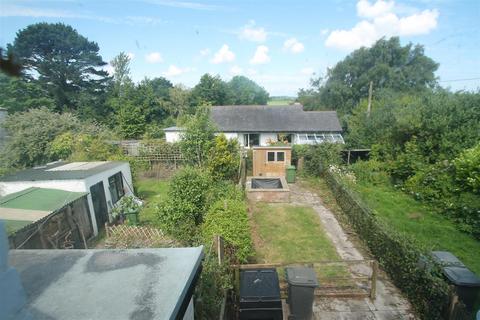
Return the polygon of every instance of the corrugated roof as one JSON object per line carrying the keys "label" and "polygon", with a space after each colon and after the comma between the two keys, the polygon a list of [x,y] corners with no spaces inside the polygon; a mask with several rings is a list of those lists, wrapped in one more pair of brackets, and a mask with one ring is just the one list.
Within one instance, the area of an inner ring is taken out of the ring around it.
{"label": "corrugated roof", "polygon": [[73,192],[55,189],[40,188],[32,187],[0,198],[0,208],[24,209],[29,210],[48,211],[52,212],[62,208],[66,205],[78,199],[87,194],[86,192]]}
{"label": "corrugated roof", "polygon": [[[8,182],[9,181],[32,181],[55,180],[77,180],[86,178],[102,172],[122,165],[126,163],[121,161],[102,161],[100,162],[94,162],[95,165],[91,166],[86,166],[84,162],[74,163],[62,162],[58,162],[39,167],[24,170],[0,177],[0,181]],[[83,165],[74,166],[72,169],[72,164],[81,164]],[[64,169],[58,167],[64,167]]]}
{"label": "corrugated roof", "polygon": [[211,117],[221,132],[341,132],[342,130],[336,111],[304,111],[302,105],[267,106],[265,105],[238,105],[236,106],[213,106],[211,110]]}

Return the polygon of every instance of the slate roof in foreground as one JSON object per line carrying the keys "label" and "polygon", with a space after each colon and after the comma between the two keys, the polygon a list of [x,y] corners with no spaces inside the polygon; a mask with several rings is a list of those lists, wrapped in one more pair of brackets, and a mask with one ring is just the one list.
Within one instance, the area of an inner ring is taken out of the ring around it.
{"label": "slate roof in foreground", "polygon": [[211,117],[221,132],[341,132],[342,130],[336,111],[304,111],[302,105],[287,105],[279,106],[257,105],[238,105],[236,106],[213,106],[211,110]]}

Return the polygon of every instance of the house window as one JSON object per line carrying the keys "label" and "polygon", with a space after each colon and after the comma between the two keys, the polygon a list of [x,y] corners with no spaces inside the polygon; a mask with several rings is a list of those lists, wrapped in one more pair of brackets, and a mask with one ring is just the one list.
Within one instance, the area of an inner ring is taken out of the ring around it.
{"label": "house window", "polygon": [[270,162],[274,162],[275,160],[275,152],[267,152],[267,161]]}
{"label": "house window", "polygon": [[260,135],[258,134],[245,134],[244,137],[244,145],[247,147],[259,146],[260,144]]}
{"label": "house window", "polygon": [[268,151],[267,154],[267,161],[270,162],[284,162],[285,160],[285,152],[281,151],[276,152],[270,151]]}
{"label": "house window", "polygon": [[123,198],[124,192],[123,183],[122,174],[123,173],[119,172],[108,178],[110,195],[111,193],[112,203],[114,204],[119,201],[122,196]]}
{"label": "house window", "polygon": [[285,161],[285,153],[283,152],[277,152],[276,154],[277,158],[276,161],[281,162]]}

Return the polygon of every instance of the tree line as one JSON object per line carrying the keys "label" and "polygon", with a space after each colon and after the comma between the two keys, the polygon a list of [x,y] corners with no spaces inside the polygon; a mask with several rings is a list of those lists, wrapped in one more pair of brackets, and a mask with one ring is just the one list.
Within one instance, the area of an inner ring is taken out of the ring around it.
{"label": "tree line", "polygon": [[121,138],[160,137],[162,132],[159,128],[174,124],[177,117],[195,113],[196,107],[201,105],[258,104],[266,104],[269,97],[268,92],[253,81],[243,76],[236,76],[227,82],[223,80],[217,75],[204,74],[197,85],[190,89],[180,84],[174,85],[164,77],[146,78],[138,83],[133,82],[130,75],[130,57],[122,51],[110,63],[114,70],[113,76],[104,70],[107,64],[99,54],[99,45],[83,36],[70,26],[62,23],[36,23],[18,31],[13,42],[7,46],[6,55],[22,68],[19,78],[0,74],[0,107],[7,109],[10,114],[41,108],[57,113],[72,113],[81,120],[94,121],[111,129]]}
{"label": "tree line", "polygon": [[[298,99],[308,110],[336,110],[341,118],[346,143],[348,148],[368,148],[372,150],[370,162],[355,165],[356,173],[376,184],[375,175],[388,176],[389,184],[412,195],[417,199],[430,203],[442,213],[458,222],[461,229],[479,237],[480,187],[480,91],[471,92],[465,91],[453,92],[440,86],[434,73],[440,65],[424,54],[423,46],[409,44],[402,46],[398,38],[378,40],[371,48],[359,48],[326,72],[326,76],[312,79],[310,87],[299,91]],[[370,82],[374,88],[370,112],[368,98]]]}

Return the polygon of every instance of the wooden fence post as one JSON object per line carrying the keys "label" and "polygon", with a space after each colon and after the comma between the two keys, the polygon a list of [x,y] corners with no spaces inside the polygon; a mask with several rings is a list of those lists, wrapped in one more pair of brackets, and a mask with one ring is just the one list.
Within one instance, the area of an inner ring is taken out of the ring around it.
{"label": "wooden fence post", "polygon": [[214,238],[214,247],[217,254],[218,260],[219,265],[223,264],[224,260],[225,253],[224,252],[224,241],[222,237],[218,235],[215,235]]}
{"label": "wooden fence post", "polygon": [[238,266],[236,266],[235,269],[235,279],[234,283],[236,295],[238,298],[240,294],[240,271]]}
{"label": "wooden fence post", "polygon": [[376,285],[378,273],[378,262],[375,260],[373,260],[371,264],[372,271],[371,282],[372,282],[371,287],[370,298],[371,300],[375,300],[376,298],[376,289],[377,283]]}

